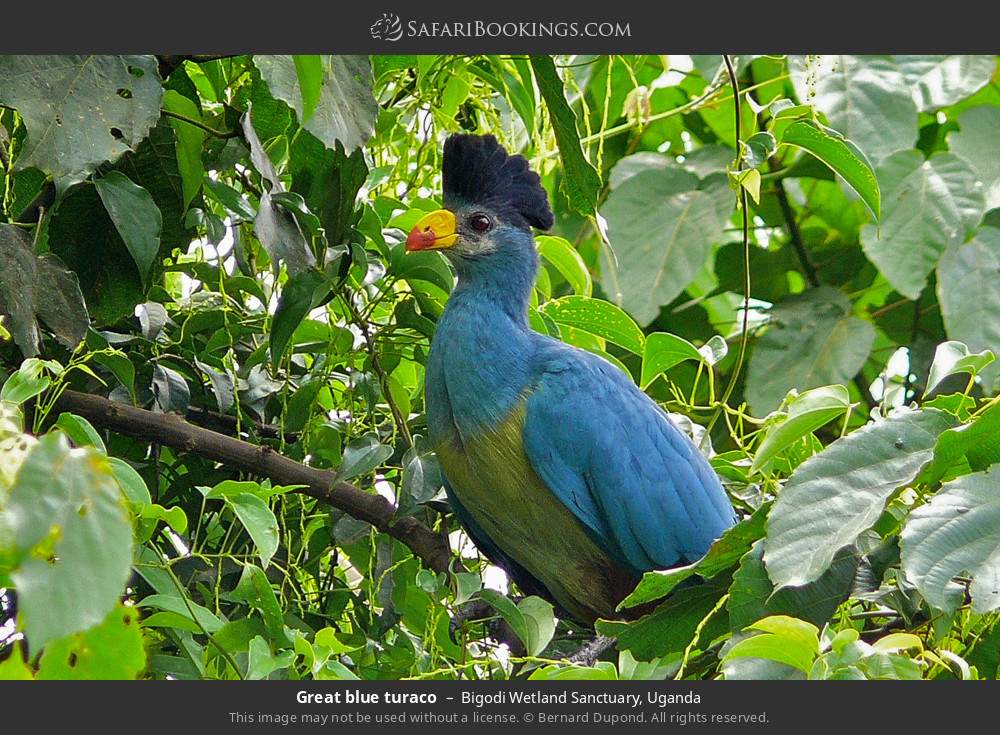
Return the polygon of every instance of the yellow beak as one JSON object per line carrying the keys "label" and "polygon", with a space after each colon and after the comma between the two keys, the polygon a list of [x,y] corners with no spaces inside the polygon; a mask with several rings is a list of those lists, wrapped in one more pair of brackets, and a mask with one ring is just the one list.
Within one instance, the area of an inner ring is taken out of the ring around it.
{"label": "yellow beak", "polygon": [[444,209],[440,209],[425,215],[418,221],[407,237],[405,248],[407,252],[434,249],[440,249],[452,246],[458,238],[455,215],[451,211]]}

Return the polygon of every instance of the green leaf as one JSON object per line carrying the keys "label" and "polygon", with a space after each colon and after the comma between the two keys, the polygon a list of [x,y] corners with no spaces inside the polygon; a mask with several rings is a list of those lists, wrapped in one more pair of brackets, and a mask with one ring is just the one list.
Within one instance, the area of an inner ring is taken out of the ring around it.
{"label": "green leaf", "polygon": [[294,57],[287,55],[254,56],[254,62],[274,97],[283,101],[294,110],[303,128],[317,137],[327,148],[334,149],[338,141],[348,151],[353,151],[366,143],[373,133],[378,110],[378,106],[372,94],[372,80],[371,65],[368,56],[327,55],[321,56],[322,74],[322,85],[311,115],[306,115],[305,98],[313,94],[313,90],[302,88],[298,68]]}
{"label": "green leaf", "polygon": [[969,96],[987,84],[996,70],[996,56],[986,55],[958,54],[954,55],[898,55],[893,58],[905,79],[906,86],[910,89],[915,103],[920,111],[929,112],[955,103]]}
{"label": "green leaf", "polygon": [[270,646],[259,634],[250,641],[248,653],[248,667],[246,678],[250,680],[256,680],[267,679],[273,672],[289,667],[294,661],[296,653],[291,650],[285,650],[275,655],[271,653]]}
{"label": "green leaf", "polygon": [[536,242],[540,255],[556,269],[570,285],[576,295],[588,297],[592,296],[592,281],[590,273],[583,259],[575,248],[565,238],[549,236],[538,236]]}
{"label": "green leaf", "polygon": [[[200,126],[170,115],[169,122],[175,133],[176,166],[182,185],[182,210],[186,210],[200,189],[205,177],[204,165],[202,161],[202,151],[206,133]],[[163,108],[195,122],[202,122],[200,110],[194,102],[174,90],[165,90],[163,100]]]}
{"label": "green leaf", "polygon": [[[970,350],[1000,352],[1000,321],[994,316],[1000,312],[1000,279],[996,278],[1000,270],[1000,228],[982,227],[968,243],[954,245],[944,252],[937,269],[937,293],[947,334],[950,339],[964,342]],[[983,390],[991,394],[1000,384],[1000,366],[995,361],[980,372]]]}
{"label": "green leaf", "polygon": [[185,415],[190,404],[190,390],[184,377],[176,371],[164,365],[156,364],[153,368],[153,373],[151,387],[154,398],[154,405],[159,412]]}
{"label": "green leaf", "polygon": [[293,59],[301,96],[301,121],[304,125],[312,116],[320,100],[324,75],[323,60],[320,55],[303,55],[293,55]]}
{"label": "green leaf", "polygon": [[956,341],[947,341],[937,346],[927,380],[925,395],[932,393],[939,383],[948,376],[963,373],[968,373],[974,376],[978,375],[984,368],[995,360],[995,354],[988,349],[977,353],[972,353],[964,343]]}
{"label": "green leaf", "polygon": [[899,150],[912,148],[917,140],[918,112],[905,79],[891,58],[875,56],[842,56],[819,55],[808,57],[789,57],[789,64],[796,93],[801,102],[810,102],[825,114],[831,126],[856,144],[875,163]]}
{"label": "green leaf", "polygon": [[251,607],[260,611],[265,623],[271,642],[277,645],[285,646],[291,644],[284,632],[283,611],[273,588],[264,571],[259,567],[253,564],[245,564],[238,583],[233,592],[234,599],[245,602]]}
{"label": "green leaf", "polygon": [[851,547],[840,550],[830,567],[816,580],[800,587],[786,587],[775,592],[762,560],[764,542],[758,541],[742,559],[739,568],[734,575],[727,606],[732,630],[737,633],[759,619],[771,615],[786,614],[822,626],[827,622],[841,604],[850,596],[858,567],[859,557]]}
{"label": "green leaf", "polygon": [[602,269],[602,284],[605,290],[644,326],[656,319],[662,306],[669,303],[687,287],[707,261],[712,245],[723,236],[723,221],[715,195],[699,188],[700,182],[694,174],[679,168],[645,169],[627,178],[613,190],[600,210],[608,225],[608,235],[617,265],[610,263]]}
{"label": "green leaf", "polygon": [[601,188],[601,177],[595,167],[588,161],[582,148],[575,115],[564,95],[564,87],[551,56],[532,56],[530,60],[535,79],[549,113],[553,130],[558,145],[563,174],[562,185],[571,207],[577,212],[586,216],[595,214],[597,201]]}
{"label": "green leaf", "polygon": [[678,653],[685,649],[701,626],[700,640],[704,646],[716,637],[729,633],[728,617],[724,608],[712,614],[721,597],[725,594],[730,582],[729,574],[702,583],[678,589],[651,613],[629,623],[599,619],[595,625],[600,634],[618,638],[618,650],[629,650],[636,659],[648,661],[672,653]]}
{"label": "green leaf", "polygon": [[133,315],[135,305],[144,301],[144,281],[134,260],[102,202],[95,186],[88,182],[74,186],[58,198],[48,218],[48,244],[51,252],[59,257],[77,276],[89,313],[98,324],[108,324]]}
{"label": "green leaf", "polygon": [[11,576],[16,587],[26,635],[34,651],[44,647],[47,642],[100,623],[115,606],[128,580],[132,559],[132,531],[119,488],[106,458],[89,448],[73,450],[60,432],[43,436],[22,463],[0,520],[9,539],[13,565]]}
{"label": "green leaf", "polygon": [[794,146],[807,151],[817,158],[839,175],[853,188],[877,220],[880,216],[880,195],[879,184],[871,164],[862,151],[836,131],[809,120],[798,120],[785,127],[780,143]]}
{"label": "green leaf", "polygon": [[518,602],[518,608],[524,619],[527,637],[524,641],[528,656],[540,656],[555,634],[556,622],[554,616],[553,606],[548,602],[537,596],[529,596]]}
{"label": "green leaf", "polygon": [[798,440],[843,414],[849,409],[851,404],[849,392],[845,386],[836,385],[813,389],[792,397],[777,420],[769,424],[764,435],[764,439],[758,447],[751,466],[751,472],[757,472],[779,453]]}
{"label": "green leaf", "polygon": [[912,512],[902,532],[902,568],[930,605],[940,610],[953,611],[961,599],[957,586],[952,580],[956,575],[969,574],[973,578],[969,588],[974,612],[983,614],[1000,608],[1000,470],[994,467],[983,472],[965,476],[944,485],[927,503]]}
{"label": "green leaf", "polygon": [[581,296],[569,296],[550,301],[542,305],[541,312],[560,325],[568,325],[605,339],[637,355],[642,355],[644,339],[642,332],[633,320],[619,308],[607,301]]}
{"label": "green leaf", "polygon": [[774,153],[777,147],[776,139],[770,132],[762,131],[753,135],[745,141],[745,150],[743,155],[743,159],[749,168],[756,168],[763,165]]}
{"label": "green leaf", "polygon": [[80,447],[91,446],[106,455],[107,451],[102,439],[91,423],[84,418],[70,413],[62,412],[54,425],[61,429],[75,446]]}
{"label": "green leaf", "polygon": [[984,105],[971,108],[961,113],[957,119],[960,130],[949,134],[947,139],[950,150],[967,163],[984,187],[983,193],[986,209],[1000,207],[1000,157],[994,155],[996,142],[1000,133],[1000,109],[992,105]]}
{"label": "green leaf", "polygon": [[111,171],[93,182],[103,204],[115,227],[132,256],[144,281],[148,280],[150,272],[159,252],[162,223],[161,214],[150,194],[118,171]]}
{"label": "green leaf", "polygon": [[6,314],[10,319],[9,325],[16,343],[24,354],[29,357],[38,353],[40,348],[40,334],[37,319],[40,318],[64,345],[73,350],[83,339],[89,325],[88,314],[76,275],[67,269],[56,255],[49,253],[36,257],[31,237],[20,228],[0,222],[0,315]]}
{"label": "green leaf", "polygon": [[349,480],[360,475],[366,474],[377,468],[391,456],[393,452],[392,447],[381,443],[376,433],[370,432],[353,440],[345,447],[342,461],[338,471],[338,479]]}
{"label": "green leaf", "polygon": [[46,645],[40,660],[37,680],[124,680],[135,679],[146,668],[146,657],[138,612],[135,608],[117,604],[102,622],[86,631],[53,641]]}
{"label": "green leaf", "polygon": [[51,378],[43,374],[45,363],[36,358],[29,358],[22,363],[16,372],[12,373],[0,388],[0,401],[17,406],[22,404],[45,391],[51,384]]}
{"label": "green leaf", "polygon": [[105,161],[113,161],[141,141],[159,117],[162,92],[155,56],[7,55],[0,57],[0,100],[20,111],[29,136],[15,163],[18,170],[36,166],[62,182],[82,180]]}
{"label": "green leaf", "polygon": [[269,346],[272,366],[277,367],[286,351],[289,342],[295,330],[306,316],[322,299],[329,290],[329,284],[322,272],[309,268],[289,278],[283,287],[273,319],[269,339]]}
{"label": "green leaf", "polygon": [[493,590],[483,589],[480,593],[481,597],[494,608],[511,627],[525,646],[528,656],[539,656],[551,640],[555,630],[555,624],[552,605],[539,597],[533,596],[526,597],[516,605],[505,596]]}
{"label": "green leaf", "polygon": [[977,186],[974,172],[960,159],[951,153],[937,153],[926,160],[920,151],[908,150],[891,155],[879,165],[878,174],[883,193],[884,216],[879,226],[867,225],[861,232],[862,245],[866,255],[879,269],[893,287],[909,299],[916,299],[924,289],[928,277],[947,247],[964,242],[967,235],[981,220],[984,205],[981,187]]}
{"label": "green leaf", "polygon": [[746,395],[753,413],[761,417],[778,407],[789,390],[795,388],[801,391],[832,384],[846,384],[865,364],[875,337],[874,329],[870,322],[852,316],[850,302],[844,294],[828,286],[821,286],[786,299],[773,307],[767,330],[757,341],[748,366]]}
{"label": "green leaf", "polygon": [[660,374],[683,361],[689,360],[702,361],[703,357],[696,347],[687,340],[672,334],[661,332],[656,332],[646,336],[643,352],[640,386],[644,389]]}
{"label": "green leaf", "polygon": [[529,680],[550,681],[613,681],[618,680],[618,675],[613,663],[606,661],[599,661],[592,666],[574,665],[562,665],[552,664],[540,667],[534,670],[528,678]]}
{"label": "green leaf", "polygon": [[724,658],[724,662],[737,658],[762,658],[785,664],[806,673],[810,671],[813,661],[819,653],[819,643],[818,628],[810,623],[783,615],[767,617],[751,625],[749,629],[763,632],[738,642],[730,649]]}
{"label": "green leaf", "polygon": [[306,272],[316,264],[316,258],[293,211],[284,206],[278,206],[274,199],[284,194],[284,186],[273,164],[258,138],[249,113],[242,118],[242,127],[249,146],[253,164],[264,179],[270,183],[271,188],[261,195],[258,211],[254,220],[254,230],[270,258],[273,271],[277,274],[282,263],[289,274],[293,278]]}
{"label": "green leaf", "polygon": [[443,474],[438,459],[426,444],[422,436],[416,434],[413,445],[407,451],[403,458],[402,490],[406,497],[414,503],[424,503],[432,499],[441,489],[444,483]]}
{"label": "green leaf", "polygon": [[266,568],[277,549],[279,544],[279,531],[277,521],[267,502],[258,496],[250,493],[242,493],[234,496],[226,496],[225,501],[232,509],[248,532],[256,547],[262,566]]}
{"label": "green leaf", "polygon": [[888,500],[897,489],[913,481],[932,456],[934,444],[939,434],[955,424],[953,416],[935,409],[919,410],[899,409],[887,418],[867,425],[836,441],[800,465],[778,496],[768,518],[764,558],[769,576],[776,587],[799,586],[816,580],[828,569],[838,550],[854,543],[863,532],[872,527],[883,511]]}
{"label": "green leaf", "polygon": [[148,596],[138,603],[138,607],[151,607],[171,612],[189,620],[196,625],[199,629],[211,634],[220,630],[224,624],[223,620],[203,606],[189,599],[182,598],[176,594],[176,587],[175,594],[154,594]]}
{"label": "green leaf", "polygon": [[927,482],[937,482],[958,464],[966,463],[971,470],[980,471],[1000,461],[1000,404],[995,404],[970,422],[961,426],[942,432],[935,446],[933,460],[926,472]]}
{"label": "green leaf", "polygon": [[[200,147],[203,136],[202,130],[185,122],[163,116],[151,130],[148,137],[138,145],[134,152],[127,152],[119,161],[116,168],[149,192],[162,215],[161,247],[166,249],[179,248],[186,249],[195,233],[185,220],[185,211],[191,202],[187,197],[196,197],[204,179],[204,173]],[[212,234],[213,241],[222,240]]]}

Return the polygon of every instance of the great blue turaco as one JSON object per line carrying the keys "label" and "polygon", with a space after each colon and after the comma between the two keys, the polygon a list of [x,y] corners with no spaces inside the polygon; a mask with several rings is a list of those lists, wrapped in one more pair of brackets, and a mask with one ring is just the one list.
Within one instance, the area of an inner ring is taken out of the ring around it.
{"label": "great blue turaco", "polygon": [[622,370],[599,356],[538,333],[529,326],[527,311],[539,264],[532,229],[548,230],[554,222],[546,191],[524,157],[510,154],[490,135],[459,134],[445,140],[443,156],[443,208],[421,217],[407,237],[406,251],[440,250],[453,265],[458,282],[436,327],[426,367],[425,391],[428,431],[446,478],[446,492],[456,515],[480,551],[505,570],[525,593],[542,595],[581,623],[617,616],[616,607],[635,586],[643,572],[696,561],[735,520],[733,508],[714,471],[697,447]]}

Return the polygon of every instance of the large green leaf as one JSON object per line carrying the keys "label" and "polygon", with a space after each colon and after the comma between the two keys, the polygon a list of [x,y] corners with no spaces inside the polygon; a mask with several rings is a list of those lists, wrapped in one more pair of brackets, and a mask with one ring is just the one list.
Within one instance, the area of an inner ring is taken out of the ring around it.
{"label": "large green leaf", "polygon": [[579,296],[569,296],[545,303],[540,311],[557,323],[577,328],[589,333],[603,338],[635,354],[642,354],[644,338],[642,332],[633,320],[619,308],[607,301]]}
{"label": "large green leaf", "polygon": [[762,441],[754,455],[751,471],[759,470],[784,449],[806,435],[846,412],[851,406],[849,392],[845,386],[836,385],[813,389],[791,398],[788,402],[783,413],[777,417],[768,425]]}
{"label": "large green leaf", "polygon": [[939,153],[926,160],[918,150],[900,151],[885,159],[877,171],[883,194],[884,215],[879,226],[869,225],[862,230],[861,237],[865,253],[897,291],[911,299],[916,299],[926,285],[927,278],[947,246],[965,241],[968,232],[977,225],[983,214],[983,200],[981,188],[977,187],[975,174],[961,159],[951,153]]}
{"label": "large green leaf", "polygon": [[927,112],[953,104],[970,95],[989,83],[997,64],[995,56],[984,55],[956,54],[952,55],[900,55],[893,57],[920,111]]}
{"label": "large green leaf", "polygon": [[88,182],[73,187],[60,198],[52,212],[48,229],[49,247],[77,276],[91,316],[100,324],[112,323],[123,317],[132,316],[135,305],[144,300],[144,287],[138,268],[101,201],[94,186]]}
{"label": "large green leaf", "polygon": [[232,496],[226,496],[225,501],[232,509],[252,539],[257,550],[262,566],[266,568],[278,547],[279,541],[279,531],[276,517],[265,500],[253,493],[242,493]]}
{"label": "large green leaf", "polygon": [[144,281],[147,279],[158,255],[162,225],[162,216],[149,192],[137,185],[121,172],[111,171],[94,182],[96,189],[107,212],[134,260]]}
{"label": "large green leaf", "polygon": [[300,271],[285,283],[273,318],[269,341],[269,346],[272,365],[277,366],[284,354],[294,331],[310,311],[329,290],[329,285],[324,275],[315,269]]}
{"label": "large green leaf", "polygon": [[[186,249],[194,235],[193,230],[185,224],[185,212],[188,202],[187,195],[195,196],[204,178],[204,171],[199,169],[197,182],[190,181],[194,167],[189,159],[192,154],[193,141],[189,133],[185,133],[185,142],[168,122],[165,116],[150,131],[149,136],[138,145],[134,152],[126,153],[119,161],[116,167],[137,184],[149,192],[161,214],[162,226],[160,235],[161,247],[167,250],[174,248]],[[175,121],[191,129],[191,124]]]}
{"label": "large green leaf", "polygon": [[645,389],[657,376],[675,365],[687,360],[704,361],[703,356],[694,345],[687,340],[672,334],[664,332],[656,332],[646,337],[644,346],[641,373],[640,386]]}
{"label": "large green leaf", "polygon": [[[333,150],[339,141],[347,151],[353,151],[366,143],[373,133],[378,106],[372,94],[372,77],[370,59],[366,56],[332,55],[322,57],[323,73],[323,84],[311,115],[306,115],[304,96],[294,58],[289,55],[265,55],[254,57],[254,62],[274,97],[287,103],[296,113],[303,127]],[[304,95],[309,98],[312,93],[308,88]]]}
{"label": "large green leaf", "polygon": [[303,196],[307,205],[320,219],[328,242],[332,246],[345,243],[349,239],[350,229],[355,220],[355,202],[358,192],[364,184],[368,172],[363,151],[358,149],[348,156],[341,145],[332,150],[327,148],[314,136],[301,131],[292,141],[289,154],[289,171],[292,177],[291,190]]}
{"label": "large green leaf", "polygon": [[820,55],[809,57],[790,57],[789,63],[797,96],[801,101],[811,103],[825,114],[831,126],[855,143],[874,163],[897,151],[912,148],[917,139],[917,109],[903,75],[891,58],[876,56],[838,56]]}
{"label": "large green leaf", "polygon": [[730,575],[721,575],[704,583],[678,589],[651,613],[631,622],[600,620],[595,625],[600,634],[617,638],[619,650],[630,650],[636,659],[648,661],[669,654],[683,651],[695,636],[701,625],[700,639],[703,645],[728,631],[728,617],[724,608],[712,613],[727,590],[730,582]]}
{"label": "large green leaf", "polygon": [[984,186],[984,196],[987,209],[1000,207],[1000,156],[996,155],[997,140],[1000,139],[1000,108],[992,105],[985,105],[971,108],[960,114],[957,121],[961,130],[948,134],[948,142],[950,150],[965,161],[971,168]]}
{"label": "large green leaf", "polygon": [[76,275],[67,269],[58,256],[48,253],[36,258],[31,237],[21,229],[11,225],[0,223],[0,313],[9,316],[9,327],[16,342],[27,357],[39,353],[40,337],[36,318],[40,318],[63,344],[71,349],[76,347],[85,337],[89,322],[87,311]]}
{"label": "large green leaf", "polygon": [[135,679],[146,666],[146,657],[138,612],[135,608],[117,604],[101,623],[83,632],[53,641],[47,645],[40,660],[37,678],[41,680],[112,680]]}
{"label": "large green leaf", "polygon": [[953,610],[961,599],[960,590],[952,580],[956,575],[971,574],[972,582],[969,588],[974,612],[985,613],[1000,608],[1000,469],[993,467],[983,472],[965,476],[944,485],[930,501],[912,512],[903,530],[901,544],[903,569],[931,605],[941,610]]}
{"label": "large green leaf", "polygon": [[58,432],[43,437],[28,455],[21,466],[0,519],[0,537],[11,541],[6,553],[10,560],[26,635],[34,651],[51,641],[100,623],[114,607],[124,589],[132,563],[132,531],[120,490],[107,459],[91,448],[72,449],[63,434]]}
{"label": "large green leaf", "polygon": [[786,615],[775,615],[756,622],[749,627],[761,633],[739,641],[724,656],[724,663],[736,658],[763,658],[793,667],[807,674],[820,650],[819,641],[819,630],[815,625]]}
{"label": "large green leaf", "polygon": [[800,120],[791,123],[783,131],[781,143],[794,146],[807,151],[824,163],[843,178],[858,194],[877,220],[880,215],[880,194],[879,183],[870,163],[862,152],[850,141],[835,131],[808,120]]}
{"label": "large green leaf", "polygon": [[1000,462],[1000,404],[995,404],[977,416],[967,424],[942,432],[935,446],[933,460],[926,470],[925,474],[927,482],[936,482],[947,475],[962,474],[985,469],[991,465]]}
{"label": "large green leaf", "polygon": [[845,384],[860,371],[868,357],[875,335],[871,322],[852,316],[850,303],[846,296],[831,287],[822,286],[787,299],[773,307],[768,328],[755,345],[748,368],[746,395],[754,415],[762,416],[777,408],[791,387],[801,391],[831,384]]}
{"label": "large green leaf", "polygon": [[723,224],[714,196],[699,188],[700,183],[696,175],[678,168],[665,168],[661,170],[643,170],[627,178],[611,193],[600,211],[608,225],[608,235],[617,265],[602,269],[602,280],[605,291],[610,294],[643,325],[653,322],[663,305],[668,304],[685,289],[704,265],[714,244],[722,235]]}
{"label": "large green leaf", "polygon": [[105,161],[113,161],[142,140],[159,117],[162,92],[155,58],[151,56],[0,55],[0,101],[19,109],[28,131],[28,139],[16,162],[17,168],[38,167],[58,180],[73,181],[83,179]]}
{"label": "large green leaf", "polygon": [[819,626],[825,624],[843,601],[847,599],[852,589],[859,559],[853,549],[848,548],[842,549],[828,569],[815,581],[798,587],[785,587],[775,592],[763,562],[763,541],[758,541],[754,546],[741,560],[739,569],[735,572],[727,603],[731,627],[734,632],[740,631],[756,621],[769,615],[785,614],[807,621]]}
{"label": "large green leaf", "polygon": [[202,153],[206,132],[197,123],[202,123],[200,111],[194,102],[174,90],[168,90],[164,93],[163,108],[177,114],[168,119],[174,131],[176,139],[175,153],[176,167],[182,183],[182,208],[186,209],[200,190],[205,174]]}
{"label": "large green leaf", "polygon": [[564,87],[551,56],[531,56],[531,67],[550,116],[552,127],[558,146],[563,169],[562,185],[572,208],[583,215],[594,215],[601,186],[601,177],[595,167],[588,161],[582,148],[575,115],[564,95]]}
{"label": "large green leaf", "polygon": [[867,425],[838,440],[800,465],[778,496],[768,518],[764,558],[769,576],[777,587],[804,585],[817,579],[827,570],[839,550],[854,543],[861,534],[872,526],[884,510],[887,501],[898,488],[912,481],[931,458],[938,434],[956,424],[950,414],[934,409],[920,410],[899,409],[889,417]]}
{"label": "large green leaf", "polygon": [[[1000,355],[1000,295],[1000,228],[982,227],[968,243],[953,245],[945,251],[937,268],[937,293],[946,330],[949,338],[963,342],[973,351],[990,350]],[[1000,384],[1000,366],[995,362],[983,368],[980,374],[984,390],[990,393]]]}
{"label": "large green leaf", "polygon": [[374,432],[370,432],[351,441],[345,449],[342,462],[338,471],[338,479],[347,480],[368,473],[378,467],[392,455],[392,447],[382,443]]}
{"label": "large green leaf", "polygon": [[991,350],[985,350],[975,353],[971,352],[965,343],[954,341],[946,341],[937,346],[926,382],[925,395],[931,394],[941,381],[952,375],[966,373],[976,376],[997,358]]}
{"label": "large green leaf", "polygon": [[549,236],[538,236],[536,242],[539,254],[563,276],[573,289],[574,293],[581,296],[590,297],[592,293],[592,281],[590,273],[585,262],[577,250],[565,238]]}
{"label": "large green leaf", "polygon": [[[309,270],[317,261],[302,230],[291,212],[275,203],[274,198],[284,192],[284,186],[273,163],[264,149],[248,114],[243,117],[242,127],[250,149],[251,159],[258,172],[270,185],[270,189],[262,193],[257,214],[254,220],[254,229],[261,243],[269,254],[273,269],[276,273],[282,263],[293,279],[310,279]],[[272,360],[276,358],[272,349]]]}

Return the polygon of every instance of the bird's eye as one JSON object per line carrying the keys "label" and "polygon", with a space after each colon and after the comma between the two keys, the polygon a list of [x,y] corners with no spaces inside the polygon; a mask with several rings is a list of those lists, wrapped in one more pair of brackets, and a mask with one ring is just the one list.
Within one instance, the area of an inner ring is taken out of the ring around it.
{"label": "bird's eye", "polygon": [[473,230],[480,233],[488,231],[492,226],[492,222],[487,215],[479,213],[471,216],[469,220],[469,223]]}

